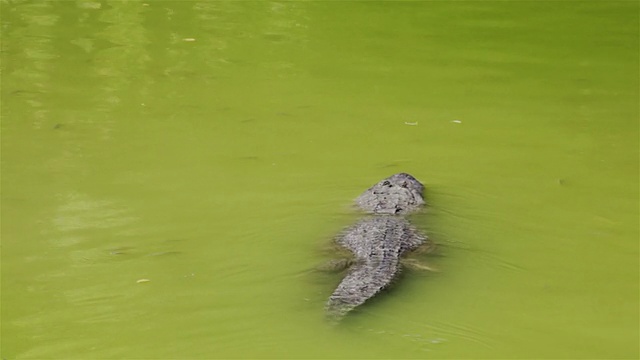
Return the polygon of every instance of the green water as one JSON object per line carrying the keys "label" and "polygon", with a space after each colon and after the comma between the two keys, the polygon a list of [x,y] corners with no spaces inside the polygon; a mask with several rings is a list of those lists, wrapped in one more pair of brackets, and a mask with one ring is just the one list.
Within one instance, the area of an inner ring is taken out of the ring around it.
{"label": "green water", "polygon": [[[406,2],[37,1],[3,1],[2,6],[2,337],[0,351],[3,359],[336,358],[639,358],[639,317],[639,155],[639,6],[637,1],[505,2],[450,1]],[[430,210],[411,219],[439,245],[438,253],[428,258],[438,273],[408,272],[394,289],[333,328],[323,320],[323,307],[341,275],[316,273],[312,269],[330,257],[323,251],[335,234],[357,218],[350,206],[352,199],[377,180],[403,170],[424,181]]]}

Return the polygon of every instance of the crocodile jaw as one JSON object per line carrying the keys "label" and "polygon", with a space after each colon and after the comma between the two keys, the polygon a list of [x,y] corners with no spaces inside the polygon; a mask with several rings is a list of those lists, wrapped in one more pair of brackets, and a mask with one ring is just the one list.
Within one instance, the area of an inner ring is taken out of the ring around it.
{"label": "crocodile jaw", "polygon": [[403,173],[399,173],[384,179],[371,187],[356,199],[357,206],[363,210],[370,213],[377,214],[401,215],[419,210],[425,204],[423,197],[424,186],[419,181],[409,174]]}

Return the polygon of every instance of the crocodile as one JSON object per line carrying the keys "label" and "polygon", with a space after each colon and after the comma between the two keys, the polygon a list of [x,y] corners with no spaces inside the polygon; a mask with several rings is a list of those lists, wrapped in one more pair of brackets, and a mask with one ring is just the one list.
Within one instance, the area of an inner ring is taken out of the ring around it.
{"label": "crocodile", "polygon": [[349,267],[347,273],[328,300],[325,309],[329,319],[337,321],[390,285],[398,276],[402,270],[401,257],[407,253],[429,243],[427,237],[410,224],[405,215],[419,211],[425,203],[423,198],[424,186],[414,177],[406,173],[398,173],[382,180],[368,189],[355,200],[356,206],[368,214],[338,235],[335,240],[337,245],[350,251],[353,255],[353,261],[348,262]]}

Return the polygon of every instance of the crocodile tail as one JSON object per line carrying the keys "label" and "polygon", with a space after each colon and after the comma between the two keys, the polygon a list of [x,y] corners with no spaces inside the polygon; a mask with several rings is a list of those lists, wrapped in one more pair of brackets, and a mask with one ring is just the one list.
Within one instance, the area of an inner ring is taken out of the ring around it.
{"label": "crocodile tail", "polygon": [[355,265],[344,278],[330,297],[325,308],[328,318],[334,321],[339,320],[352,310],[362,304],[369,299],[388,286],[399,272],[400,268],[399,261],[395,260],[383,261],[377,264],[368,263]]}

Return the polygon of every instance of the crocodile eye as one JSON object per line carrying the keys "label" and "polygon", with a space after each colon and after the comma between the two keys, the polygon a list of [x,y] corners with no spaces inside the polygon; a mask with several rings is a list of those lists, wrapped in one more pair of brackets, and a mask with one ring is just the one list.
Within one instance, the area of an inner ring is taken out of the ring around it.
{"label": "crocodile eye", "polygon": [[389,186],[392,184],[387,180],[386,180],[381,184],[384,186]]}

